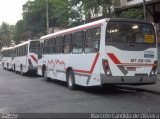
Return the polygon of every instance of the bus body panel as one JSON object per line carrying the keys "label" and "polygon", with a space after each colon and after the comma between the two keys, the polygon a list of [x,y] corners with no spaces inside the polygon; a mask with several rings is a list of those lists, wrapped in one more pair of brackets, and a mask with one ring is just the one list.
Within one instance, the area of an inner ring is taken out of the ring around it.
{"label": "bus body panel", "polygon": [[[78,31],[85,31],[85,34],[88,28],[90,29],[95,28],[90,26],[94,26],[98,23],[101,31],[100,34],[100,42],[99,51],[95,53],[85,53],[84,51],[80,54],[75,54],[72,52],[68,54],[61,54],[63,53],[57,54],[56,53],[48,54],[42,53],[42,58],[39,58],[38,63],[38,74],[43,76],[43,68],[46,67],[47,73],[47,77],[63,81],[66,81],[67,69],[71,69],[74,72],[75,82],[77,85],[88,86],[93,86],[102,85],[107,83],[112,84],[146,84],[155,83],[157,78],[156,77],[157,72],[154,72],[154,75],[151,75],[152,71],[156,65],[157,57],[157,47],[148,46],[147,48],[139,50],[137,49],[135,44],[123,44],[128,45],[132,50],[126,49],[124,50],[114,46],[106,43],[106,33],[108,29],[108,24],[113,19],[105,19],[99,21],[69,29],[41,37],[40,41],[44,42],[50,39],[55,38],[59,36],[64,36],[67,34],[73,34]],[[126,22],[133,22],[143,24],[143,23],[148,25],[148,23],[140,21],[132,20],[123,20]],[[108,67],[109,66],[107,70],[110,71],[107,75],[103,62],[104,60]],[[124,21],[118,19],[114,19],[114,21]],[[118,30],[113,30],[110,32],[118,32]],[[140,35],[139,32],[136,32],[136,36]],[[145,37],[153,37],[151,36],[147,35]],[[137,28],[134,25],[133,28]]]}
{"label": "bus body panel", "polygon": [[10,55],[9,54],[11,55],[8,57],[3,57],[2,62],[4,64],[4,68],[7,68],[7,63],[8,65],[8,69],[11,69],[18,72],[24,71],[22,72],[25,73],[32,71],[31,72],[37,73],[38,59],[38,46],[40,42],[38,41],[40,40],[31,40],[27,41],[23,43],[17,45],[11,48],[8,48],[2,49],[2,55],[4,51],[8,50],[12,50],[12,52],[6,55]]}
{"label": "bus body panel", "polygon": [[[35,53],[32,51],[29,50],[33,47],[30,46],[32,42],[37,42],[38,44],[39,40],[34,40],[32,41],[28,41],[22,44],[23,45],[19,44],[21,45],[15,47],[15,48],[20,47],[26,45],[27,45],[27,51],[25,55],[26,56],[21,56],[15,57],[14,62],[13,66],[14,64],[16,67],[16,71],[20,71],[19,72],[21,71],[21,67],[23,68],[23,72],[26,73],[29,71],[37,73],[35,72],[37,72],[38,60],[38,53]],[[38,47],[37,45],[36,47]]]}
{"label": "bus body panel", "polygon": [[[142,22],[134,20],[123,20],[121,19],[120,21],[112,20],[108,22],[106,27],[105,56],[102,58],[108,62],[110,73],[110,75],[104,74],[106,73],[101,73],[101,84],[109,83],[116,84],[151,84],[156,82],[157,78],[157,70],[156,72],[157,64],[157,41],[154,27],[150,23]],[[126,30],[129,26],[132,31]]]}
{"label": "bus body panel", "polygon": [[[150,48],[143,51],[138,51],[138,53],[135,51],[123,51],[114,47],[110,46],[107,46],[106,49],[106,56],[110,63],[111,63],[110,65],[114,67],[110,67],[112,72],[113,76],[135,76],[135,74],[147,74],[149,76],[154,63],[155,60],[156,62],[157,56],[157,51],[156,53],[155,48]],[[152,52],[154,57],[155,58],[148,58],[144,57],[144,56],[146,52]],[[124,68],[124,71],[121,70]]]}
{"label": "bus body panel", "polygon": [[13,67],[15,64],[15,71],[16,71],[20,72],[21,70],[21,66],[23,68],[23,72],[26,73],[27,73],[28,70],[27,63],[28,56],[22,56],[20,57],[16,57],[14,60],[14,62]]}
{"label": "bus body panel", "polygon": [[5,69],[11,70],[12,68],[13,55],[14,49],[13,47],[8,47],[10,48],[3,48],[1,52],[2,54],[2,64]]}
{"label": "bus body panel", "polygon": [[[51,55],[44,56],[44,58],[47,62],[45,65],[47,66],[48,72],[48,77],[54,79],[58,79],[64,81],[66,81],[66,70],[71,67],[74,72],[75,76],[75,82],[76,84],[85,86],[92,85],[99,85],[100,83],[99,72],[100,74],[99,68],[100,70],[99,65],[100,67],[99,63],[101,63],[99,59],[100,55],[99,53],[95,54],[95,53],[93,54],[70,54],[58,55],[54,55],[54,57]],[[78,64],[84,64],[82,65],[76,65]],[[75,60],[76,59],[78,60]]]}

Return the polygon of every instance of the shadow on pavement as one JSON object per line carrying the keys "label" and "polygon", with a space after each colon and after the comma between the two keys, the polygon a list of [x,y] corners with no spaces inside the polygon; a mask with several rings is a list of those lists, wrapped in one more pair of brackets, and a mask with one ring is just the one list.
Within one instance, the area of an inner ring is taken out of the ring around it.
{"label": "shadow on pavement", "polygon": [[[133,90],[122,88],[118,87],[120,86],[112,85],[106,85],[102,86],[94,86],[90,87],[78,86],[75,88],[77,89],[72,91],[81,91],[86,92],[92,94],[101,95],[105,94],[103,95],[108,94],[120,94],[125,93],[123,94],[128,93],[126,94],[131,93],[136,93],[137,91],[138,90]],[[57,80],[50,80],[52,81],[48,82],[49,83],[58,85],[62,87],[64,87],[71,91],[67,86],[66,82],[61,81]]]}

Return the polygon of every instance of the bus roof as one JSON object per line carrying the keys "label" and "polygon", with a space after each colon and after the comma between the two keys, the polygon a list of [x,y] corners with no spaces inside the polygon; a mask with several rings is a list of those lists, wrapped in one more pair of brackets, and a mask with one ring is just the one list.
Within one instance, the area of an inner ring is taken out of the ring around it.
{"label": "bus roof", "polygon": [[68,34],[72,32],[77,32],[82,30],[85,29],[96,27],[101,26],[103,23],[104,21],[105,23],[106,19],[103,19],[93,22],[82,25],[75,27],[64,30],[58,32],[43,36],[40,38],[41,40],[50,38],[54,36],[58,36],[64,34],[62,35]]}
{"label": "bus roof", "polygon": [[40,41],[38,40],[29,40],[27,41],[26,41],[22,43],[15,46],[14,47],[14,48],[22,46],[27,44],[33,41]]}
{"label": "bus roof", "polygon": [[6,48],[2,48],[1,51],[10,50],[14,49],[14,47],[4,47]]}
{"label": "bus roof", "polygon": [[128,22],[126,21],[131,22],[135,21],[133,22],[146,23],[150,23],[150,24],[152,23],[141,20],[134,19],[120,18],[106,18],[104,19],[103,19],[89,23],[75,27],[64,30],[58,32],[43,36],[40,38],[42,40],[47,39],[58,36],[68,34],[73,32],[77,32],[82,30],[85,29],[92,28],[97,26],[97,27],[102,25],[104,22],[115,21],[125,21]]}

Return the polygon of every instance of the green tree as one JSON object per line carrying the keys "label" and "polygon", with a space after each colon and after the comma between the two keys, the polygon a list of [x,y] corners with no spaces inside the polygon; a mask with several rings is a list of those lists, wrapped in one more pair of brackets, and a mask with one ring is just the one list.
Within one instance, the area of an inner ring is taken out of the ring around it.
{"label": "green tree", "polygon": [[[36,38],[46,34],[47,29],[46,26],[46,0],[36,0],[32,1],[27,1],[23,6],[23,20],[18,21],[16,25],[16,28],[14,36],[14,40],[15,40],[18,42],[23,39],[24,40]],[[48,7],[49,23],[49,27],[68,27],[69,25],[69,2],[66,0],[48,0]]]}
{"label": "green tree", "polygon": [[31,36],[29,36],[30,34],[28,30],[27,31],[27,27],[25,23],[24,22],[26,21],[22,20],[19,20],[16,24],[14,32],[13,38],[16,42],[16,44],[20,43],[20,41],[24,41],[29,40],[27,39]]}
{"label": "green tree", "polygon": [[69,22],[70,27],[72,27],[80,25],[84,23],[83,18],[83,11],[84,11],[82,7],[82,0],[69,0],[69,14],[70,18],[69,16],[70,21]]}
{"label": "green tree", "polygon": [[10,41],[12,37],[12,32],[11,28],[14,28],[12,27],[8,24],[4,22],[3,22],[0,28],[0,47],[5,46],[9,46],[10,45]]}
{"label": "green tree", "polygon": [[[45,34],[46,32],[46,11],[45,4],[46,6],[45,0],[37,0],[33,1],[29,1],[25,4],[23,6],[23,25],[20,26],[24,26],[24,30],[29,33],[28,37],[30,38],[28,39],[31,39],[40,35],[41,34]],[[21,31],[23,32],[25,32],[23,31]]]}
{"label": "green tree", "polygon": [[111,17],[112,14],[111,14],[114,3],[118,1],[116,0],[70,0],[71,4],[72,2],[73,8],[75,5],[75,7],[79,5],[80,3],[80,6],[79,11],[80,9],[85,16],[86,20],[86,21],[90,21],[92,18],[94,16],[100,13],[99,12],[103,13],[102,14],[101,18],[102,17],[103,18],[107,17]]}
{"label": "green tree", "polygon": [[141,9],[135,9],[133,8],[126,11],[123,11],[119,16],[119,17],[124,18],[136,19],[143,20],[144,18],[143,14],[143,10]]}
{"label": "green tree", "polygon": [[49,11],[50,15],[49,13],[50,18],[50,22],[52,22],[53,18],[55,22],[56,23],[51,23],[51,24],[52,26],[61,27],[67,28],[69,25],[69,20],[70,16],[69,11],[70,11],[69,7],[69,3],[68,0],[51,0],[49,1],[50,5],[49,3],[50,7],[49,5],[50,9],[50,13]]}
{"label": "green tree", "polygon": [[[88,21],[91,19],[91,15],[93,15],[98,14],[101,10],[102,14],[102,17],[110,16],[111,11],[113,2],[117,0],[48,0],[48,6],[49,23],[49,27],[61,27],[66,28],[71,27],[82,24],[84,23],[83,19],[85,15],[86,17],[86,21]],[[14,40],[18,42],[21,40],[33,39],[35,37],[39,37],[46,34],[46,8],[46,0],[35,0],[33,1],[27,1],[23,6],[23,20],[18,21],[16,25],[16,29],[14,35]]]}

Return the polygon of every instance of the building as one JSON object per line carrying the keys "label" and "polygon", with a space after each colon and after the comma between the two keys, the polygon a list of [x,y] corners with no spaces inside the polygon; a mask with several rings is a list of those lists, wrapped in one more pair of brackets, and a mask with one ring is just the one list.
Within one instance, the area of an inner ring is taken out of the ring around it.
{"label": "building", "polygon": [[160,43],[160,0],[118,0],[120,1],[115,3],[117,4],[114,5],[114,10],[116,14],[121,14],[122,12],[132,8],[139,8],[144,9],[144,4],[142,3],[145,3],[146,13],[146,20],[152,22],[154,22],[157,28],[157,33],[159,41]]}
{"label": "building", "polygon": [[[129,7],[135,5],[143,3],[143,0],[118,0],[121,2],[117,2],[117,7],[121,8],[129,6]],[[154,1],[152,0],[145,0],[145,2]]]}
{"label": "building", "polygon": [[[158,52],[160,52],[160,0],[119,0],[119,2],[116,2],[115,6],[114,4],[114,10],[116,14],[119,14],[126,10],[133,8],[139,8],[144,9],[144,6],[146,6],[145,9],[146,7],[146,20],[152,22],[154,22],[156,26],[157,30],[157,34],[159,45],[159,47]],[[160,57],[160,53],[159,53],[158,54],[158,60],[159,58],[158,64],[160,64]],[[158,67],[158,73],[160,73],[160,65]],[[145,5],[144,4],[145,2]]]}
{"label": "building", "polygon": [[115,3],[117,4],[114,5],[114,10],[116,14],[119,14],[126,10],[133,8],[142,8],[143,10],[143,1],[146,1],[144,2],[146,6],[146,20],[149,21],[156,23],[160,23],[160,0],[118,0],[120,1]]}

